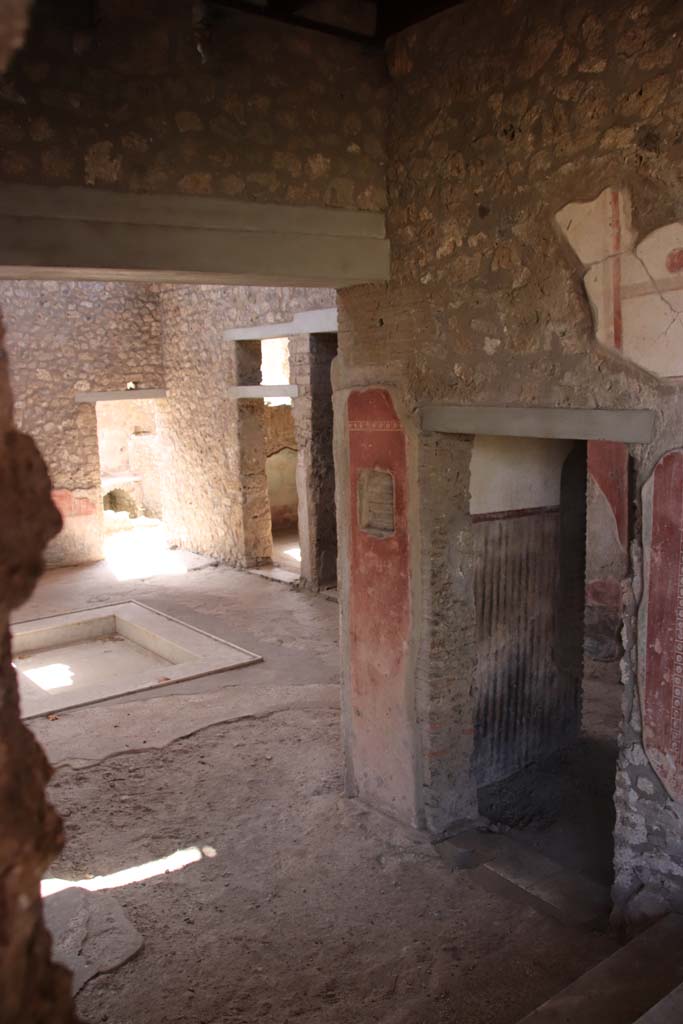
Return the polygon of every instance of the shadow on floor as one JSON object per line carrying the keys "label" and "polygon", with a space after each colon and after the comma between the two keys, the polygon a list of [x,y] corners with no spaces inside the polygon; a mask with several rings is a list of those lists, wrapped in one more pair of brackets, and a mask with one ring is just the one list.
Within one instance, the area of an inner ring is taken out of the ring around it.
{"label": "shadow on floor", "polygon": [[548,857],[605,885],[610,885],[613,877],[613,836],[615,813],[613,800],[617,757],[617,739],[620,715],[622,688],[618,678],[618,666],[589,663],[587,667],[584,689],[583,732],[576,744],[524,769],[508,779],[482,788],[479,793],[479,808],[482,815],[509,828],[511,836]]}

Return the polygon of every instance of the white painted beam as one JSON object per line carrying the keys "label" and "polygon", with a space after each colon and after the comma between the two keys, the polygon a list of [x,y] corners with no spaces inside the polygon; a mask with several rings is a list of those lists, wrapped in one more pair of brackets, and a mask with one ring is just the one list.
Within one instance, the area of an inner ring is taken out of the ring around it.
{"label": "white painted beam", "polygon": [[651,410],[636,409],[628,410],[614,410],[488,406],[460,406],[444,404],[424,406],[421,410],[421,427],[426,431],[462,434],[586,440],[608,440],[629,443],[648,443],[653,437],[655,413]]}
{"label": "white painted beam", "polygon": [[385,237],[384,215],[362,211],[243,202],[203,197],[142,195],[85,188],[4,185],[0,187],[0,279],[148,280],[172,282],[340,287],[389,279],[389,244]]}
{"label": "white painted beam", "polygon": [[248,398],[285,397],[297,398],[299,394],[299,388],[297,384],[279,385],[236,385],[228,387],[228,396],[235,399]]}
{"label": "white painted beam", "polygon": [[223,337],[227,341],[254,340],[262,340],[302,334],[329,333],[336,333],[338,328],[338,317],[336,307],[333,307],[297,313],[292,321],[233,328],[226,330]]}
{"label": "white painted beam", "polygon": [[150,399],[165,399],[167,395],[166,389],[126,389],[128,390],[92,392],[77,392],[75,396],[76,403],[81,404],[94,403],[100,401],[114,401]]}

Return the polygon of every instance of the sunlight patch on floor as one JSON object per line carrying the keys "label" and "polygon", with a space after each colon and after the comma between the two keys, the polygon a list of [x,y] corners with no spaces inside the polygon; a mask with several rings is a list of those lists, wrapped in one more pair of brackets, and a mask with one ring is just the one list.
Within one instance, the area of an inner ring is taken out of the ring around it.
{"label": "sunlight patch on floor", "polygon": [[[56,662],[44,666],[26,670],[22,670],[29,679],[45,691],[49,691],[73,685],[74,673],[71,667],[66,663]],[[13,662],[13,668],[18,669],[17,663]]]}
{"label": "sunlight patch on floor", "polygon": [[152,576],[167,576],[184,575],[188,572],[185,558],[180,550],[171,550],[168,546],[165,530],[162,523],[153,527],[147,526],[109,535],[105,538],[103,547],[105,560],[116,579],[122,581],[146,578]]}
{"label": "sunlight patch on floor", "polygon": [[138,865],[107,875],[71,880],[56,878],[45,878],[41,883],[41,896],[45,898],[69,888],[78,887],[93,891],[98,891],[120,887],[180,870],[205,858],[212,859],[216,857],[216,850],[210,846],[204,846],[200,848],[195,846],[185,849],[181,849],[163,858]]}

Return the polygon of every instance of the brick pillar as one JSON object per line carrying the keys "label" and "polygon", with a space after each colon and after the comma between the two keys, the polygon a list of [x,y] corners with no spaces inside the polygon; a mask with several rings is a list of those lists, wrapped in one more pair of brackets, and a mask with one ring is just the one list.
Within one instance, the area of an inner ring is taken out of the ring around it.
{"label": "brick pillar", "polygon": [[337,334],[316,334],[290,337],[290,381],[299,386],[299,396],[293,400],[293,412],[298,451],[297,464],[298,524],[301,552],[301,576],[305,584],[314,590],[336,583],[337,537],[333,448],[333,422],[331,364],[337,352]]}
{"label": "brick pillar", "polygon": [[[241,554],[238,560],[245,567],[257,565],[267,561],[272,557],[272,535],[266,473],[264,406],[263,399],[237,399],[236,439],[238,460],[239,488],[241,507]],[[261,341],[240,341],[235,344],[235,378],[238,385],[257,385],[261,383]]]}

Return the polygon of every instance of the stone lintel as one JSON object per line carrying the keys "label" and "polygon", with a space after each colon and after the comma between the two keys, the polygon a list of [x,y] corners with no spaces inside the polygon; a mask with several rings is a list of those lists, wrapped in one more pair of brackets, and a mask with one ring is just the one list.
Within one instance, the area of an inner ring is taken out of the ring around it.
{"label": "stone lintel", "polygon": [[228,388],[228,396],[232,398],[248,398],[287,397],[296,398],[299,394],[299,387],[295,384],[279,384],[277,385],[233,385]]}
{"label": "stone lintel", "polygon": [[166,389],[157,388],[155,389],[139,389],[93,392],[77,392],[75,398],[76,403],[83,404],[95,403],[101,401],[114,401],[150,399],[165,399],[167,395]]}
{"label": "stone lintel", "polygon": [[227,329],[223,337],[227,341],[259,340],[317,333],[336,333],[338,328],[337,308],[335,307],[297,313],[291,321],[272,324],[263,324],[252,326]]}
{"label": "stone lintel", "polygon": [[385,237],[383,215],[361,211],[232,201],[205,197],[145,195],[110,192],[102,189],[6,185],[0,186],[0,279],[163,281],[173,283],[205,283],[282,286],[340,287],[389,279],[389,243]]}
{"label": "stone lintel", "polygon": [[421,426],[424,431],[460,434],[614,441],[629,443],[647,443],[652,440],[655,412],[647,409],[621,410],[487,406],[464,406],[444,404],[423,406],[421,410]]}

